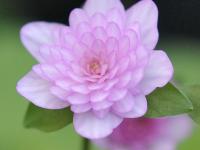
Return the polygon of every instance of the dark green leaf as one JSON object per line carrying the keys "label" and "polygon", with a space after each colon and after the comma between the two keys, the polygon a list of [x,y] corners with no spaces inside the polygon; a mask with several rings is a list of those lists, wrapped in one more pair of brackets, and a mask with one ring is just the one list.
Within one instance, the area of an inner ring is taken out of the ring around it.
{"label": "dark green leaf", "polygon": [[156,90],[147,97],[148,103],[148,113],[147,111],[146,117],[148,117],[152,118],[177,115],[189,112],[190,111],[193,109],[192,103],[190,101],[182,92],[170,83],[168,83],[165,87],[156,89]]}
{"label": "dark green leaf", "polygon": [[200,124],[200,85],[195,85],[188,87],[184,88],[184,92],[185,91],[187,95],[190,99],[192,103],[194,108],[193,111],[192,110],[189,114],[194,121],[199,124]]}
{"label": "dark green leaf", "polygon": [[72,122],[73,115],[71,111],[69,109],[53,110],[49,110],[41,108],[38,107],[30,103],[25,117],[24,124],[26,128],[33,128],[38,129],[42,131],[49,132],[55,131],[65,127],[66,126]]}

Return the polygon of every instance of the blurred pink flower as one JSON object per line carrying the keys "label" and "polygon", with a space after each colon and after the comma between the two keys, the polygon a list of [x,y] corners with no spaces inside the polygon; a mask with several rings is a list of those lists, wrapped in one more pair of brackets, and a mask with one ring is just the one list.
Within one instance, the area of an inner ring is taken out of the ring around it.
{"label": "blurred pink flower", "polygon": [[21,39],[24,45],[27,49],[37,60],[39,64],[34,66],[31,71],[20,80],[17,86],[18,92],[37,106],[49,109],[61,109],[69,106],[74,113],[74,126],[77,132],[85,137],[93,139],[107,137],[123,120],[123,118],[135,118],[143,116],[147,109],[147,104],[145,96],[152,92],[155,88],[164,86],[172,78],[173,70],[172,64],[165,52],[153,50],[158,40],[158,32],[157,27],[158,11],[156,6],[152,0],[143,0],[138,3],[126,11],[125,10],[120,0],[87,0],[83,9],[76,9],[71,12],[69,19],[70,26],[55,23],[39,22],[30,23],[24,26],[21,31]]}
{"label": "blurred pink flower", "polygon": [[112,134],[106,138],[99,140],[94,141],[98,145],[110,150],[176,150],[176,148],[177,144],[189,136],[192,130],[192,123],[191,119],[187,116],[185,115],[181,115],[183,116],[178,116],[166,118],[152,119],[145,118],[129,119],[125,119],[120,126],[119,126],[115,129],[114,130]]}

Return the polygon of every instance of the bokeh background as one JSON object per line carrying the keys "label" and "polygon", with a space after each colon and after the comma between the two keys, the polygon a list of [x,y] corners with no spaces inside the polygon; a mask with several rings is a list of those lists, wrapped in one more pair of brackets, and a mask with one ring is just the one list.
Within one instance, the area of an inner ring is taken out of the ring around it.
{"label": "bokeh background", "polygon": [[[17,82],[36,62],[23,47],[19,38],[19,31],[23,24],[31,21],[40,20],[62,22],[67,24],[69,12],[76,7],[81,7],[85,0],[4,0],[0,0],[0,150],[57,150],[79,150],[81,146],[81,139],[73,130],[72,125],[56,132],[47,134],[36,130],[30,130],[24,129],[22,124],[24,115],[28,104],[28,102],[16,93],[15,87]],[[159,19],[160,39],[158,46],[158,48],[163,49],[170,55],[175,67],[175,80],[180,83],[188,85],[193,84],[200,83],[200,4],[199,0],[161,0],[159,1],[155,1],[158,5],[160,13]],[[177,150],[197,150],[200,146],[200,129],[196,128],[191,136],[180,144]],[[126,7],[130,6],[137,1],[131,0],[122,0]]]}

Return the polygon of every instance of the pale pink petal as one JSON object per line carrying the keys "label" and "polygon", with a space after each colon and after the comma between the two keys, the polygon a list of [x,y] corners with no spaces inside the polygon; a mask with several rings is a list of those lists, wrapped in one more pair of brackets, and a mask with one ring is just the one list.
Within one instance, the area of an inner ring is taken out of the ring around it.
{"label": "pale pink petal", "polygon": [[116,23],[112,22],[110,23],[108,23],[106,27],[106,31],[109,37],[113,37],[117,39],[119,39],[120,35],[121,37],[121,32],[119,27]]}
{"label": "pale pink petal", "polygon": [[52,86],[50,89],[51,93],[57,97],[65,101],[66,101],[69,94],[69,92],[65,90],[63,90],[63,89],[56,86]]}
{"label": "pale pink petal", "polygon": [[113,129],[115,129],[122,121],[122,119],[118,117],[113,114],[109,113],[103,118],[99,118],[94,115],[94,113],[90,112],[85,112],[87,113],[75,114],[74,115],[74,126],[77,132],[81,135],[86,138],[92,139],[103,138],[107,136],[112,133]]}
{"label": "pale pink petal", "polygon": [[125,57],[121,58],[118,62],[119,67],[120,66],[118,70],[118,74],[122,74],[128,69],[130,61],[129,58]]}
{"label": "pale pink petal", "polygon": [[60,49],[64,49],[63,48],[56,46],[54,46],[44,45],[40,47],[39,52],[40,55],[43,60],[47,63],[52,63],[56,61],[60,61],[62,58],[62,56],[60,52]]}
{"label": "pale pink petal", "polygon": [[93,50],[95,54],[98,55],[102,53],[102,51],[106,50],[105,49],[105,45],[104,42],[98,39],[96,39],[93,43],[91,49],[92,47],[92,52]]}
{"label": "pale pink petal", "polygon": [[147,95],[152,92],[155,88],[160,87],[162,87],[168,83],[171,79],[173,75],[173,67],[170,60],[169,59],[165,52],[161,51],[154,51],[151,55],[148,65],[146,67],[144,74],[143,80],[139,83],[139,87],[138,88],[143,91],[143,93]]}
{"label": "pale pink petal", "polygon": [[56,35],[56,31],[60,30],[59,29],[67,27],[61,24],[54,23],[40,22],[34,22],[26,25],[21,29],[21,38],[22,42],[29,52],[40,62],[45,62],[45,61],[41,56],[39,52],[41,46],[45,44],[56,44],[56,43],[58,36]]}
{"label": "pale pink petal", "polygon": [[82,94],[74,93],[70,95],[67,97],[68,102],[73,105],[77,105],[84,104],[88,103],[90,99],[88,96]]}
{"label": "pale pink petal", "polygon": [[[55,68],[64,76],[66,76],[67,69],[68,70],[70,69],[67,67],[70,67],[65,64],[66,63],[61,62],[59,63],[54,63]],[[62,54],[62,56],[63,56],[63,55]]]}
{"label": "pale pink petal", "polygon": [[35,72],[36,73],[40,76],[47,79],[51,81],[54,81],[55,80],[63,77],[62,73],[58,72],[60,71],[56,69],[53,65],[45,64],[38,64],[40,65],[35,65],[33,68],[33,69]]}
{"label": "pale pink petal", "polygon": [[119,44],[119,57],[127,56],[127,54],[128,54],[131,47],[131,43],[129,42],[131,42],[128,36],[123,36],[118,40],[120,41]]}
{"label": "pale pink petal", "polygon": [[[130,82],[129,83],[129,91],[130,89],[133,94],[135,90],[136,92],[136,89],[135,89],[142,79],[143,79],[144,75],[144,69],[142,68],[135,68],[134,72],[132,74],[131,78],[132,78]],[[120,88],[120,85],[119,86]]]}
{"label": "pale pink petal", "polygon": [[116,77],[117,74],[120,67],[118,66],[114,67],[113,70],[112,68],[108,74],[108,78],[110,79],[114,79],[112,78]]}
{"label": "pale pink petal", "polygon": [[86,33],[84,34],[83,34],[81,38],[81,42],[87,46],[87,47],[91,47],[93,42],[95,38],[95,36],[91,33]]}
{"label": "pale pink petal", "polygon": [[[54,64],[56,61],[57,65],[59,61],[59,65],[62,65],[65,64],[61,61],[67,62],[65,63],[69,63],[73,61],[74,59],[73,53],[71,52],[71,48],[70,50],[67,48],[63,46],[59,45],[60,46],[56,45],[43,45],[42,47],[41,45],[39,52],[41,56],[45,62],[45,64]],[[67,65],[66,67],[64,67],[66,70]]]}
{"label": "pale pink petal", "polygon": [[71,106],[71,110],[75,113],[83,113],[88,111],[92,108],[91,107],[90,103],[85,103],[87,104],[73,105]]}
{"label": "pale pink petal", "polygon": [[106,17],[101,13],[96,13],[91,17],[91,21],[90,21],[93,28],[99,27],[103,27],[104,28],[106,24]]}
{"label": "pale pink petal", "polygon": [[158,11],[157,7],[152,0],[142,0],[127,10],[127,25],[129,26],[134,23],[139,23],[141,31],[141,34],[142,42],[145,46],[147,48],[152,50],[153,49],[154,49],[157,43],[158,39],[157,20],[158,22]]}
{"label": "pale pink petal", "polygon": [[107,52],[108,50],[111,54],[114,50],[115,51],[119,49],[119,43],[117,39],[113,37],[108,37],[106,41]]}
{"label": "pale pink petal", "polygon": [[74,45],[74,44],[78,42],[76,35],[72,32],[70,28],[69,27],[67,28],[63,28],[59,31],[60,37],[61,35],[61,40],[60,41],[61,45],[63,45],[69,49],[72,50],[72,49]]}
{"label": "pale pink petal", "polygon": [[72,80],[68,79],[60,79],[62,80],[57,80],[55,83],[57,86],[67,91],[70,91],[72,86],[75,84]]}
{"label": "pale pink petal", "polygon": [[[135,79],[132,74],[132,72],[128,71],[130,72],[128,72],[124,74],[119,78],[119,82],[117,83],[117,87],[122,88],[124,88],[128,86],[132,78],[133,78],[134,82],[135,80]],[[134,76],[137,75],[138,77],[138,74],[134,74]]]}
{"label": "pale pink petal", "polygon": [[88,89],[93,90],[91,91],[96,90],[102,89],[101,88],[105,85],[103,84],[89,84],[88,87]]}
{"label": "pale pink petal", "polygon": [[72,53],[76,56],[76,60],[82,59],[81,58],[85,52],[88,52],[86,51],[90,48],[86,47],[88,46],[82,43],[78,42],[77,43],[73,45]]}
{"label": "pale pink petal", "polygon": [[113,102],[107,101],[103,101],[99,102],[91,103],[93,109],[97,111],[104,109],[110,108],[112,106]]}
{"label": "pale pink petal", "polygon": [[32,71],[31,71],[20,80],[17,85],[17,91],[26,98],[34,104],[40,107],[48,109],[59,109],[64,108],[69,106],[69,104],[67,103],[55,96],[50,92],[51,84],[48,82],[39,77],[37,74]]}
{"label": "pale pink petal", "polygon": [[135,30],[130,29],[126,31],[125,35],[129,38],[130,44],[130,48],[132,51],[136,49],[139,44],[139,41],[138,36]]}
{"label": "pale pink petal", "polygon": [[136,52],[137,66],[140,67],[144,67],[148,62],[150,55],[149,57],[150,53],[146,48],[141,45],[139,46],[138,46],[136,51],[135,54]]}
{"label": "pale pink petal", "polygon": [[81,39],[81,38],[85,33],[89,33],[93,30],[92,29],[91,25],[87,22],[83,22],[79,24],[75,30],[76,34],[77,37]]}
{"label": "pale pink petal", "polygon": [[145,97],[146,96],[140,95],[136,95],[138,96],[133,96],[134,105],[131,111],[125,113],[121,113],[117,114],[125,118],[136,118],[144,116],[147,110],[147,101]]}
{"label": "pale pink petal", "polygon": [[98,110],[100,111],[94,110],[93,112],[96,116],[96,117],[100,118],[104,118],[110,111],[110,108],[105,108],[107,109]]}
{"label": "pale pink petal", "polygon": [[67,71],[67,74],[70,79],[75,82],[80,83],[84,83],[85,81],[83,77],[79,75],[78,75],[71,71]]}
{"label": "pale pink petal", "polygon": [[114,105],[112,107],[114,111],[115,112],[120,113],[124,113],[129,112],[133,109],[134,105],[134,98],[129,92],[124,98],[114,103]]}
{"label": "pale pink petal", "polygon": [[107,82],[103,88],[106,92],[107,91],[114,87],[119,81],[119,79],[115,79],[111,80],[107,81]]}
{"label": "pale pink petal", "polygon": [[72,91],[75,92],[82,94],[88,94],[90,91],[87,86],[88,85],[81,84],[77,84],[79,85],[72,85],[71,88]]}
{"label": "pale pink petal", "polygon": [[92,33],[94,34],[94,35],[96,39],[100,39],[100,40],[105,42],[105,41],[107,38],[107,34],[104,28],[102,27],[98,27],[94,28],[94,29]]}
{"label": "pale pink petal", "polygon": [[100,102],[104,100],[108,97],[109,93],[104,91],[95,91],[91,93],[91,97],[90,98],[91,102]]}
{"label": "pale pink petal", "polygon": [[107,22],[113,22],[117,24],[121,30],[123,30],[125,22],[125,14],[126,16],[125,11],[123,11],[117,8],[112,8],[114,9],[110,10],[107,16]]}
{"label": "pale pink petal", "polygon": [[83,8],[84,8],[84,9],[88,14],[88,15],[92,16],[93,14],[98,12],[101,13],[106,14],[108,11],[109,10],[113,8],[117,8],[123,10],[124,10],[124,6],[122,4],[120,0],[86,0],[86,2]]}
{"label": "pale pink petal", "polygon": [[69,18],[69,22],[70,26],[73,26],[71,27],[76,28],[80,23],[84,22],[88,22],[88,20],[89,20],[87,15],[85,11],[81,9],[77,9],[77,8],[73,10],[70,14]]}
{"label": "pale pink petal", "polygon": [[111,101],[117,101],[125,97],[127,93],[127,89],[123,88],[124,89],[115,89],[117,88],[113,89],[110,91],[110,95],[108,99]]}

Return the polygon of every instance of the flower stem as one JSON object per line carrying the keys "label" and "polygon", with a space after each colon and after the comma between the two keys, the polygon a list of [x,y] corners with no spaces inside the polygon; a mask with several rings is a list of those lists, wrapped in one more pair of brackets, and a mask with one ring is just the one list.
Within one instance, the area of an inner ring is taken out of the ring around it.
{"label": "flower stem", "polygon": [[83,141],[82,150],[90,150],[90,140],[89,140],[85,138],[83,138]]}

